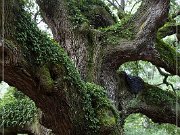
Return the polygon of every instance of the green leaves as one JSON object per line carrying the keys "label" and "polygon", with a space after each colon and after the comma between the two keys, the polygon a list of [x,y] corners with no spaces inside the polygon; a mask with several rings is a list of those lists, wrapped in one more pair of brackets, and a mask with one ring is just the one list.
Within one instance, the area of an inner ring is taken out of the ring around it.
{"label": "green leaves", "polygon": [[17,21],[16,19],[17,26],[17,30],[16,37],[17,41],[21,44],[23,49],[24,55],[27,59],[29,61],[33,64],[41,65],[47,62],[51,61],[53,62],[58,61],[57,57],[57,53],[59,53],[59,46],[56,45],[55,41],[51,42],[53,41],[44,33],[40,31],[35,23],[31,20],[31,16],[25,10],[17,15]]}
{"label": "green leaves", "polygon": [[0,122],[1,120],[0,126],[1,128],[4,124],[5,127],[24,126],[26,125],[24,124],[32,123],[36,115],[37,111],[37,110],[33,101],[30,100],[30,99],[20,92],[17,91],[13,89],[10,89],[5,95],[3,99],[0,102]]}
{"label": "green leaves", "polygon": [[92,130],[94,130],[94,133],[97,134],[101,124],[102,127],[103,126],[112,126],[116,123],[119,116],[118,117],[118,113],[116,110],[113,106],[111,101],[109,100],[105,91],[102,87],[92,83],[86,83],[86,89],[87,91],[84,96],[84,108],[83,108],[86,114],[85,113],[85,118],[88,122],[89,128]]}
{"label": "green leaves", "polygon": [[125,135],[141,135],[139,134],[148,135],[179,135],[180,133],[180,128],[176,127],[175,125],[169,124],[161,124],[155,123],[150,119],[146,116],[141,114],[132,114],[128,116],[125,121],[124,128]]}

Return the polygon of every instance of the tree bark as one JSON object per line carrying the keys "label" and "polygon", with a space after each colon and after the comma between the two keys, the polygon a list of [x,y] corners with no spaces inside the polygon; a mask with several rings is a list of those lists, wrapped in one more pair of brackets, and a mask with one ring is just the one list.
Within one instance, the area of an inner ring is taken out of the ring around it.
{"label": "tree bark", "polygon": [[129,114],[134,113],[142,113],[149,117],[150,118],[155,122],[162,123],[169,123],[180,125],[180,121],[175,121],[179,119],[180,119],[178,115],[179,113],[180,115],[180,109],[176,110],[176,103],[179,108],[180,104],[178,96],[177,100],[179,101],[176,102],[176,95],[174,92],[161,90],[160,88],[144,83],[144,90],[140,91],[137,97],[133,97],[135,96],[129,92],[128,88],[128,84],[125,78],[125,74],[121,71],[119,74],[119,84],[118,84],[122,91],[118,91],[117,96],[119,103],[118,101],[117,106],[121,111],[122,109],[122,122]]}
{"label": "tree bark", "polygon": [[[148,105],[148,101],[143,100],[146,96],[147,90],[144,90],[142,96],[136,106],[128,107],[128,103],[132,97],[128,92],[124,84],[122,88],[123,79],[119,77],[117,70],[119,66],[126,62],[136,60],[144,60],[152,62],[153,64],[164,68],[172,74],[179,74],[179,67],[177,67],[178,73],[176,69],[176,60],[175,51],[161,41],[156,37],[158,29],[163,26],[167,18],[169,7],[169,0],[144,0],[140,8],[130,20],[116,29],[111,28],[105,31],[91,27],[88,23],[82,23],[77,29],[69,17],[70,13],[68,5],[69,1],[61,0],[48,1],[46,0],[36,0],[40,7],[42,15],[45,21],[51,29],[55,40],[59,43],[58,45],[38,31],[35,25],[30,23],[28,18],[24,15],[24,11],[17,0],[12,1],[8,0],[4,2],[6,14],[5,19],[5,60],[0,60],[1,64],[5,62],[5,81],[19,89],[31,98],[42,111],[42,124],[52,129],[55,134],[62,135],[98,134],[115,134],[119,135],[123,133],[121,127],[119,127],[119,118],[115,116],[116,109],[112,107],[116,104],[117,109],[120,103],[121,105],[120,110],[123,115],[120,119],[124,119],[129,114],[135,112],[141,112],[158,122],[164,122],[175,123],[175,114],[170,105],[164,108],[170,113],[159,116],[164,113],[158,109],[157,105],[152,104]],[[110,103],[106,96],[101,97],[103,93],[102,89],[97,86],[89,87],[88,82],[93,82],[102,86],[107,90],[109,97],[114,103]],[[117,32],[128,32],[127,29],[132,32],[132,39],[126,36],[122,36]],[[102,99],[108,102],[108,106],[97,106],[103,102],[96,99]],[[103,118],[104,120],[108,114],[108,123],[103,123]],[[113,42],[109,42],[108,37],[113,38]],[[0,74],[2,77],[2,67],[0,67]],[[163,51],[167,51],[169,55],[167,56]],[[74,61],[73,65],[68,56]],[[62,49],[59,45],[63,47],[67,54]],[[101,95],[96,95],[97,90]],[[109,119],[114,119],[111,123]],[[77,67],[79,74],[75,67]]]}

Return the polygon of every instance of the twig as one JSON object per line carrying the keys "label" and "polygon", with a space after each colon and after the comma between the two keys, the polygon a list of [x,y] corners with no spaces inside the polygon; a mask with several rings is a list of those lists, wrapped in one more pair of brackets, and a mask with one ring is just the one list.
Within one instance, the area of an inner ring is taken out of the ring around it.
{"label": "twig", "polygon": [[136,5],[140,2],[142,1],[140,0],[139,0],[136,2],[135,3],[132,7],[130,12],[131,14],[133,10]]}
{"label": "twig", "polygon": [[[157,67],[158,70],[161,75],[164,76],[163,83],[162,84],[166,84],[166,86],[169,86],[169,85],[171,86],[173,91],[176,93],[176,89],[174,87],[172,83],[170,83],[167,80],[169,76],[174,76],[161,70],[159,67]],[[160,85],[162,85],[160,84]]]}
{"label": "twig", "polygon": [[[111,1],[111,0],[107,0],[113,7],[116,8],[118,11],[124,12],[124,10],[123,10],[122,6],[118,3],[117,0],[114,1],[118,4],[116,5],[114,2]],[[119,5],[117,6],[117,5]]]}
{"label": "twig", "polygon": [[36,23],[37,17],[39,15],[40,11],[37,11],[34,16],[34,20]]}

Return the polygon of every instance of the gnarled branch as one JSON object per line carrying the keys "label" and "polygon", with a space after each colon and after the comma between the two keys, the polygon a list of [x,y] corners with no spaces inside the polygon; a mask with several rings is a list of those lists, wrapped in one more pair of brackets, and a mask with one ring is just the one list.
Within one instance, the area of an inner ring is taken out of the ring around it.
{"label": "gnarled branch", "polygon": [[[144,89],[138,93],[138,95],[135,99],[133,96],[127,89],[128,89],[128,85],[124,78],[125,78],[125,74],[121,73],[119,73],[119,83],[120,87],[118,94],[118,98],[119,102],[118,106],[124,118],[126,118],[129,114],[134,113],[140,113],[144,114],[149,117],[155,122],[162,123],[166,123],[177,124],[175,119],[179,119],[180,110],[178,109],[176,112],[176,103],[179,107],[180,103],[180,102],[176,102],[176,98],[176,94],[169,91],[165,91],[157,87],[144,83]],[[177,126],[179,126],[180,122],[179,120]],[[178,96],[177,98],[180,99]]]}

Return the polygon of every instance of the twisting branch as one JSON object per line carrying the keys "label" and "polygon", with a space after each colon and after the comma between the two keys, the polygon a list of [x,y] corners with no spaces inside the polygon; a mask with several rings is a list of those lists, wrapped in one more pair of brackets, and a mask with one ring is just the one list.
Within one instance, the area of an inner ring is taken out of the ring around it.
{"label": "twisting branch", "polygon": [[167,80],[169,76],[174,76],[170,74],[163,71],[162,71],[160,67],[157,67],[158,70],[161,75],[164,76],[163,83],[157,85],[167,84],[165,85],[168,86],[170,85],[171,86],[173,91],[176,92],[175,90],[176,90],[173,85],[173,84],[167,81]]}
{"label": "twisting branch", "polygon": [[47,23],[52,30],[54,37],[57,41],[61,41],[60,42],[64,49],[65,47],[67,51],[68,46],[70,49],[71,45],[72,44],[69,44],[67,45],[65,40],[67,36],[68,37],[73,37],[72,32],[72,28],[73,28],[72,24],[69,19],[68,17],[69,17],[68,9],[67,5],[67,1],[61,0],[62,1],[55,0],[52,2],[49,0],[36,0],[38,5],[39,5],[41,13],[42,13],[43,20]]}
{"label": "twisting branch", "polygon": [[[105,55],[104,56],[104,60],[103,62],[108,64],[111,67],[117,69],[122,62],[123,64],[123,60],[128,59],[128,58],[134,60],[140,60],[138,59],[153,61],[155,62],[155,52],[151,51],[149,48],[154,45],[153,40],[155,40],[156,33],[159,27],[161,27],[167,18],[169,0],[163,1],[162,0],[156,1],[152,1],[151,0],[150,5],[148,0],[143,3],[142,4],[140,8],[142,9],[141,16],[139,12],[135,14],[133,18],[138,18],[138,22],[134,22],[134,20],[132,20],[132,25],[134,25],[135,29],[138,29],[138,31],[133,33],[135,35],[135,39],[131,41],[124,41],[118,42],[116,46],[108,45],[107,46],[107,51]],[[152,12],[147,9],[144,5],[146,5],[154,11]],[[155,11],[159,11],[162,10],[161,12],[157,12]],[[141,27],[139,23],[143,24],[141,25]],[[152,40],[151,41],[151,42],[148,41]],[[136,23],[139,22],[138,24]]]}
{"label": "twisting branch", "polygon": [[37,18],[40,13],[39,9],[34,15],[34,22],[38,21],[37,20]]}
{"label": "twisting branch", "polygon": [[124,11],[125,5],[125,0],[121,0],[121,5]]}

